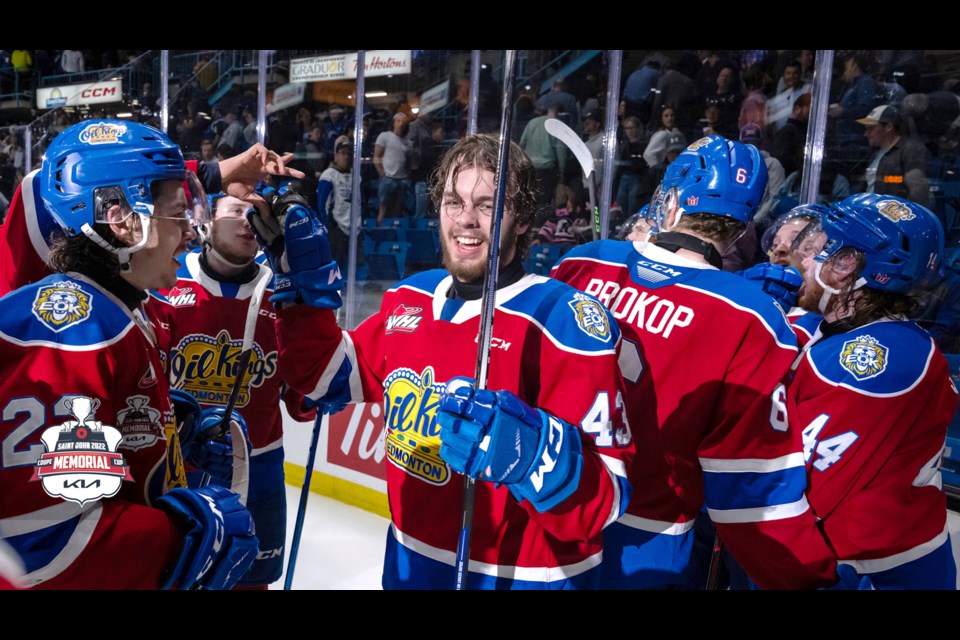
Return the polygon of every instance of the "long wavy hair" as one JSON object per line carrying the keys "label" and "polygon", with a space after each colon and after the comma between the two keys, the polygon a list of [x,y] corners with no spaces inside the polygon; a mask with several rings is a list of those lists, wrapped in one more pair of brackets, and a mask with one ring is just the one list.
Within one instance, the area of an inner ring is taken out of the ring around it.
{"label": "long wavy hair", "polygon": [[[436,210],[440,212],[445,186],[449,179],[454,184],[460,172],[472,166],[496,174],[499,159],[500,141],[498,134],[478,134],[460,139],[444,156],[430,176],[430,194]],[[535,170],[529,157],[517,143],[511,142],[508,163],[508,171],[504,198],[506,211],[513,211],[517,225],[532,225],[525,233],[517,236],[517,253],[521,260],[527,256],[533,234],[532,223],[537,210],[538,185]]]}

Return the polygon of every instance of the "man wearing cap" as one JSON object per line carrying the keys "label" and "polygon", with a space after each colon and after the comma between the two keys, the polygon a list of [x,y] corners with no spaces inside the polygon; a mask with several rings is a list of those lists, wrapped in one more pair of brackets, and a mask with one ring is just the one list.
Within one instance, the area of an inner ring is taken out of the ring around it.
{"label": "man wearing cap", "polygon": [[644,203],[649,202],[664,176],[667,168],[680,154],[686,147],[686,141],[683,133],[677,131],[666,138],[665,147],[660,161],[649,167],[642,179],[639,190],[639,202]]}
{"label": "man wearing cap", "polygon": [[380,177],[378,223],[382,223],[385,217],[398,217],[402,216],[406,195],[406,183],[408,175],[407,157],[411,147],[405,135],[407,126],[407,116],[399,111],[392,117],[392,130],[381,132],[375,141],[373,163]]}
{"label": "man wearing cap", "polygon": [[929,182],[925,173],[929,155],[925,146],[914,138],[903,138],[900,133],[900,114],[896,107],[889,105],[882,105],[875,108],[864,118],[856,120],[865,127],[865,135],[870,147],[878,149],[866,172],[866,192],[873,193],[895,195],[907,198],[921,205],[929,206]]}
{"label": "man wearing cap", "polygon": [[[317,189],[317,207],[319,212],[326,217],[325,223],[329,230],[331,254],[338,263],[344,264],[348,253],[351,221],[352,172],[353,144],[348,140],[336,142],[336,150],[333,161],[323,172],[319,179]],[[358,244],[358,263],[362,263],[362,248]]]}
{"label": "man wearing cap", "polygon": [[599,110],[593,109],[586,112],[583,119],[583,126],[585,143],[593,158],[593,163],[594,169],[597,175],[596,180],[598,184],[602,184],[603,142],[602,114]]}

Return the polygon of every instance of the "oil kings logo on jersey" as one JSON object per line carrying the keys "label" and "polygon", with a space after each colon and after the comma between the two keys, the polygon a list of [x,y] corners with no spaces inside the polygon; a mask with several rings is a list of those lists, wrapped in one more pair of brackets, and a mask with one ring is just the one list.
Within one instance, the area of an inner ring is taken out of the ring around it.
{"label": "oil kings logo on jersey", "polygon": [[[242,351],[242,339],[233,340],[225,329],[213,337],[203,334],[190,334],[181,339],[172,352],[170,358],[171,386],[189,392],[201,403],[226,406],[234,385]],[[245,407],[250,399],[250,389],[261,385],[277,372],[277,350],[265,354],[260,346],[254,341],[251,355],[241,381],[241,386],[238,394],[237,407]]]}
{"label": "oil kings logo on jersey", "polygon": [[123,481],[132,480],[127,463],[117,449],[123,437],[120,431],[94,419],[94,413],[100,405],[100,400],[82,396],[64,399],[64,405],[76,418],[45,429],[40,437],[47,452],[41,455],[31,481],[40,481],[46,493],[80,505],[115,495],[120,489]]}
{"label": "oil kings logo on jersey", "polygon": [[839,359],[842,366],[849,371],[859,380],[863,380],[877,376],[885,370],[888,360],[888,349],[871,336],[857,336],[854,340],[844,342]]}
{"label": "oil kings logo on jersey", "polygon": [[122,135],[127,131],[126,125],[102,122],[98,122],[87,126],[82,130],[79,136],[80,142],[93,145],[106,144],[113,144],[117,143]]}
{"label": "oil kings logo on jersey", "polygon": [[586,335],[605,343],[610,342],[612,335],[608,318],[602,305],[592,298],[578,292],[568,304],[574,312],[578,326]]}
{"label": "oil kings logo on jersey", "polygon": [[172,305],[177,307],[190,306],[194,305],[196,302],[196,293],[193,293],[191,287],[187,287],[181,288],[175,287],[170,290],[166,296],[167,301]]}
{"label": "oil kings logo on jersey", "polygon": [[118,428],[123,437],[122,441],[119,446],[124,449],[136,450],[153,445],[159,440],[163,438],[163,429],[160,411],[149,405],[149,397],[141,395],[136,395],[126,398],[127,408],[118,412]]}
{"label": "oil kings logo on jersey", "polygon": [[415,307],[399,304],[398,306],[388,318],[386,322],[385,334],[389,334],[396,332],[412,333],[419,327],[423,319],[419,314],[423,311],[423,307]]}
{"label": "oil kings logo on jersey", "polygon": [[439,398],[446,385],[436,383],[433,368],[428,366],[420,375],[408,368],[396,369],[384,379],[386,443],[387,460],[407,473],[430,484],[439,486],[448,483],[451,471],[439,454],[441,444],[436,416]]}
{"label": "oil kings logo on jersey", "polygon": [[893,200],[884,200],[877,203],[877,208],[880,213],[889,219],[894,222],[899,222],[903,220],[912,220],[917,216],[907,206],[900,202]]}
{"label": "oil kings logo on jersey", "polygon": [[91,297],[76,282],[60,281],[39,288],[32,309],[33,315],[50,330],[58,332],[84,321],[90,316],[92,304]]}

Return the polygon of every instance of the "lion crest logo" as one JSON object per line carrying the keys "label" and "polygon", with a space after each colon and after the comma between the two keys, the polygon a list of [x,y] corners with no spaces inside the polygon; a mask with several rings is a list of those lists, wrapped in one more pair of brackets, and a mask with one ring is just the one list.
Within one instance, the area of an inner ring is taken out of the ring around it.
{"label": "lion crest logo", "polygon": [[907,206],[900,202],[893,200],[884,200],[877,203],[877,210],[884,216],[894,222],[907,221],[912,220],[917,216]]}
{"label": "lion crest logo", "polygon": [[839,359],[841,365],[859,380],[863,380],[877,376],[885,370],[888,362],[888,349],[871,336],[857,336],[854,340],[846,341],[843,346]]}
{"label": "lion crest logo", "polygon": [[91,309],[91,298],[89,294],[83,291],[77,283],[71,282],[56,282],[39,289],[32,309],[33,315],[48,328],[56,333],[87,319],[90,315]]}
{"label": "lion crest logo", "polygon": [[610,342],[612,335],[609,320],[602,305],[597,301],[586,295],[578,293],[574,295],[574,299],[567,303],[574,312],[578,327],[589,336],[605,343]]}

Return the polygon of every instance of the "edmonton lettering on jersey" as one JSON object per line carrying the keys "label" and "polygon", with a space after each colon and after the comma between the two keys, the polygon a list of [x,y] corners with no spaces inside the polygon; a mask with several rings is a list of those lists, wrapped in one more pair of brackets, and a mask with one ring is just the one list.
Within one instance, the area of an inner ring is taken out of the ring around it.
{"label": "edmonton lettering on jersey", "polygon": [[439,453],[441,444],[436,416],[439,398],[445,387],[442,383],[436,383],[433,368],[429,366],[419,374],[407,368],[396,369],[384,379],[386,443],[387,460],[407,473],[430,484],[441,486],[450,480],[450,468],[440,457]]}
{"label": "edmonton lettering on jersey", "polygon": [[[242,339],[233,340],[225,329],[213,337],[200,333],[187,335],[181,339],[172,351],[170,360],[171,386],[188,392],[202,403],[226,406],[235,381],[242,350]],[[254,341],[251,355],[241,381],[236,407],[245,407],[250,399],[250,388],[259,387],[277,372],[277,351],[266,352]]]}

